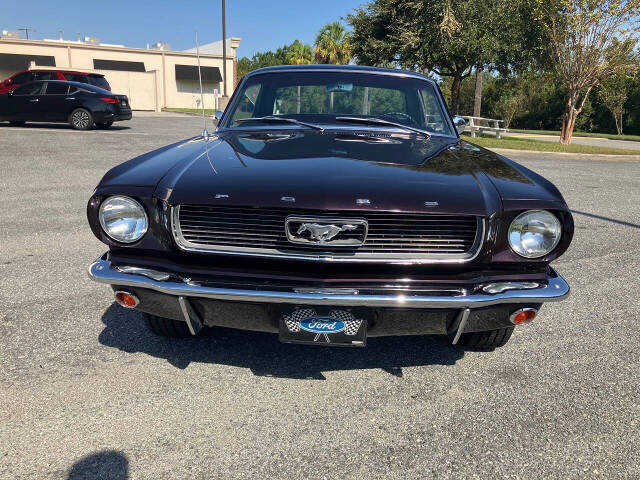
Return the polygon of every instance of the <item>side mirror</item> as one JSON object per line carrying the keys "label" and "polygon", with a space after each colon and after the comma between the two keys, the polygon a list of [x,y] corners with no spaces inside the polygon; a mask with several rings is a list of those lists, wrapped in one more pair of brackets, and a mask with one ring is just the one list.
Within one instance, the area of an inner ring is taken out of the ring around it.
{"label": "side mirror", "polygon": [[214,126],[218,126],[222,118],[223,112],[221,111],[216,111],[213,116],[213,122]]}
{"label": "side mirror", "polygon": [[460,116],[454,116],[453,118],[453,122],[456,129],[459,135],[463,133],[465,129],[467,124],[465,120],[465,119]]}

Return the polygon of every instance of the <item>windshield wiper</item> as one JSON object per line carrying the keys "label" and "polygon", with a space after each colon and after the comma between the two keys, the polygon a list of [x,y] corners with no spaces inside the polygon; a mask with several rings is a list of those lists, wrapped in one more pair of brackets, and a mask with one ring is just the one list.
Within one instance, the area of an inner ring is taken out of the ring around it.
{"label": "windshield wiper", "polygon": [[430,138],[430,134],[424,130],[394,122],[389,121],[373,117],[355,117],[342,116],[334,118],[337,121],[355,123],[359,123],[373,125],[381,125],[392,126],[409,131],[415,132],[425,136],[426,138]]}
{"label": "windshield wiper", "polygon": [[324,131],[324,128],[318,125],[310,123],[304,122],[291,118],[284,117],[278,116],[264,116],[262,117],[254,117],[250,118],[236,119],[235,121],[239,123],[251,121],[263,121],[272,122],[277,121],[290,123],[318,130],[322,132]]}

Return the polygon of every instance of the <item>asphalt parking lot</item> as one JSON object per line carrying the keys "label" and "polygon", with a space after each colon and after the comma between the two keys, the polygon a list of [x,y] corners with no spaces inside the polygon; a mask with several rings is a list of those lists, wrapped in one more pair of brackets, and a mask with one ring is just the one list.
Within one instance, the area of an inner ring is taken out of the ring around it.
{"label": "asphalt parking lot", "polygon": [[437,337],[372,338],[367,349],[325,349],[280,344],[275,335],[217,329],[196,340],[165,340],[148,333],[138,315],[113,304],[109,287],[89,282],[85,269],[106,248],[91,235],[85,216],[86,202],[104,171],[126,159],[201,131],[203,125],[198,117],[134,113],[134,119],[107,131],[76,132],[65,126],[0,127],[0,479],[49,479],[360,478],[640,478],[640,328],[640,280],[640,161],[578,159],[570,156],[519,154],[512,157],[555,182],[575,212],[576,235],[570,250],[554,265],[572,286],[572,295],[565,302],[545,305],[534,325],[518,329],[507,346],[491,353],[462,351]]}

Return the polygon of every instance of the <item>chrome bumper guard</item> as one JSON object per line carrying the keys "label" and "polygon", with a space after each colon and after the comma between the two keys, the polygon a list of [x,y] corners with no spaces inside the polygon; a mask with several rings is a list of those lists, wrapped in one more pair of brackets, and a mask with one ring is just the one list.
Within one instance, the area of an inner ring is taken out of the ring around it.
{"label": "chrome bumper guard", "polygon": [[[323,305],[404,308],[477,308],[506,303],[542,303],[562,300],[569,295],[570,288],[566,281],[552,269],[546,281],[541,283],[521,282],[505,282],[481,284],[472,290],[452,290],[432,295],[419,295],[404,293],[360,294],[357,290],[345,289],[301,289],[294,291],[282,291],[223,288],[201,285],[187,278],[181,278],[166,272],[136,267],[114,266],[102,256],[89,267],[88,275],[91,280],[105,284],[143,288],[178,297],[196,297],[227,301],[250,303],[277,303],[311,305]],[[486,289],[496,293],[486,293]]]}

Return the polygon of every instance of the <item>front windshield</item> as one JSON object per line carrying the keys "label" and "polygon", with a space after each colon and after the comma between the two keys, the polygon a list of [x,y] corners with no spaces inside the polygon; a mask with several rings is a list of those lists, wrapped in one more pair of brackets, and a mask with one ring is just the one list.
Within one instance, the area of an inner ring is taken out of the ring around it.
{"label": "front windshield", "polygon": [[368,73],[333,72],[305,72],[301,71],[260,74],[248,79],[237,94],[221,128],[272,125],[276,116],[320,125],[344,127],[349,121],[348,117],[379,119],[442,135],[453,135],[437,94],[431,83],[416,78]]}

